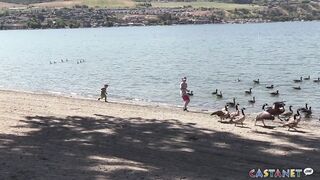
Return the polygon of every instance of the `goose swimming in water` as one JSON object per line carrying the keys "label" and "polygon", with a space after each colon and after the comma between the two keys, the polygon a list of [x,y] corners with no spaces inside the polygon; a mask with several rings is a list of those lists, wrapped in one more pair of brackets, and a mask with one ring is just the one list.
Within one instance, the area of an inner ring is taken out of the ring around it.
{"label": "goose swimming in water", "polygon": [[217,89],[213,92],[211,93],[214,95],[218,93],[218,89]]}
{"label": "goose swimming in water", "polygon": [[277,90],[274,92],[269,93],[273,96],[278,96],[279,94],[279,90]]}
{"label": "goose swimming in water", "polygon": [[268,109],[272,107],[268,107],[268,104],[266,103],[264,105],[263,103],[262,110],[266,111]]}
{"label": "goose swimming in water", "polygon": [[248,101],[250,104],[254,104],[256,102],[255,97],[255,95],[252,100],[248,100]]}
{"label": "goose swimming in water", "polygon": [[231,107],[234,107],[236,104],[235,99],[234,97],[232,102],[227,102],[226,104]]}
{"label": "goose swimming in water", "polygon": [[318,77],[319,78],[313,81],[314,82],[320,83],[318,82],[320,82],[320,78]]}
{"label": "goose swimming in water", "polygon": [[273,83],[272,85],[268,86],[265,87],[268,89],[273,89],[274,87]]}
{"label": "goose swimming in water", "polygon": [[245,94],[252,94],[252,88],[250,88],[250,89],[245,91]]}
{"label": "goose swimming in water", "polygon": [[257,80],[253,80],[254,84],[260,84],[260,82],[258,78]]}
{"label": "goose swimming in water", "polygon": [[301,76],[300,79],[298,79],[292,80],[296,83],[301,82],[303,81]]}
{"label": "goose swimming in water", "polygon": [[193,91],[191,91],[189,92],[186,93],[190,96],[193,96]]}
{"label": "goose swimming in water", "polygon": [[309,76],[304,78],[304,80],[310,80],[310,74]]}
{"label": "goose swimming in water", "polygon": [[297,87],[293,87],[293,89],[297,90],[301,90],[301,87],[299,86],[295,86]]}
{"label": "goose swimming in water", "polygon": [[312,114],[311,105],[309,108],[305,113],[305,118],[310,118]]}
{"label": "goose swimming in water", "polygon": [[309,109],[308,104],[306,102],[305,107],[297,109],[299,110],[297,111],[305,112]]}
{"label": "goose swimming in water", "polygon": [[221,91],[220,90],[220,94],[216,94],[216,95],[218,98],[222,98],[223,96]]}

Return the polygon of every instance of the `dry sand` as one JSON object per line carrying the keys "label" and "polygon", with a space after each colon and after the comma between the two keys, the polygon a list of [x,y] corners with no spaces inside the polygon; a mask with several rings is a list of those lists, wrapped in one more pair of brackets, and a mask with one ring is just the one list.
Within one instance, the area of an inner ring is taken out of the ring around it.
{"label": "dry sand", "polygon": [[0,91],[0,179],[11,179],[36,180],[50,179],[54,180],[111,179],[250,179],[247,172],[253,168],[302,168],[311,167],[315,171],[313,175],[303,179],[320,179],[320,135],[319,126],[315,125],[311,126],[306,123],[302,123],[296,132],[290,132],[285,128],[279,127],[280,121],[266,122],[270,127],[253,126],[252,118],[248,118],[244,127],[236,127],[232,124],[218,122],[217,118],[211,117],[206,113],[184,112],[180,109],[163,107],[131,105],[112,102],[108,103],[89,100],[20,92]]}

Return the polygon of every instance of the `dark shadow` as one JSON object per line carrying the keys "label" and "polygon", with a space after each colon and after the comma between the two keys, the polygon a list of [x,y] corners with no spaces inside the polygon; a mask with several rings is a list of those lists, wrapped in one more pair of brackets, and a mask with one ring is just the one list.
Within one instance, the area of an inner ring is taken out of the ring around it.
{"label": "dark shadow", "polygon": [[[73,179],[77,180],[114,179],[231,179],[249,179],[248,174],[249,170],[255,168],[300,168],[313,167],[315,174],[306,179],[319,178],[320,162],[319,150],[320,144],[317,138],[290,135],[278,132],[266,133],[275,138],[282,138],[295,145],[282,144],[278,145],[264,141],[246,139],[231,132],[222,132],[204,128],[195,128],[192,123],[187,124],[175,119],[160,120],[154,119],[146,119],[139,117],[123,118],[97,114],[93,117],[77,116],[62,117],[46,116],[29,116],[19,122],[19,126],[12,127],[14,131],[23,128],[31,128],[28,132],[15,134],[0,134],[1,147],[0,152],[0,179],[30,179],[35,180],[50,179],[68,180]],[[289,152],[285,156],[265,151],[269,149],[275,149]],[[301,145],[305,149],[298,149]]]}

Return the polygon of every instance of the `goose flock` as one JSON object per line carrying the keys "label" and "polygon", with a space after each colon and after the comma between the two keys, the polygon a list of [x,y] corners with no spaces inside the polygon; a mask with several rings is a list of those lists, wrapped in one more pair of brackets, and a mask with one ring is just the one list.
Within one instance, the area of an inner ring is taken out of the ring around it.
{"label": "goose flock", "polygon": [[[66,63],[70,61],[67,59],[62,59],[59,61],[52,61],[48,62],[51,64],[64,63]],[[78,59],[77,61],[76,59],[76,64],[80,64],[85,62],[85,60],[83,59]]]}
{"label": "goose flock", "polygon": [[[258,113],[255,119],[255,126],[258,122],[262,122],[263,126],[266,126],[265,120],[275,120],[277,117],[281,121],[285,122],[282,127],[288,127],[288,130],[296,128],[299,123],[301,119],[303,113],[305,118],[312,118],[312,108],[306,103],[304,107],[297,107],[295,114],[292,105],[289,106],[288,110],[285,110],[285,101],[282,102],[274,102],[273,106],[269,107],[268,104],[263,104],[262,108],[262,112]],[[233,97],[232,102],[227,102],[225,106],[220,110],[211,113],[211,116],[215,115],[219,117],[221,122],[227,119],[229,123],[233,123],[236,125],[241,124],[243,127],[243,123],[247,117],[244,112],[245,108],[244,107],[240,109],[235,97]],[[294,83],[300,83],[304,81],[312,80],[310,76],[304,78],[302,77],[293,80]],[[217,89],[211,94],[216,96],[218,98],[222,98],[222,91]],[[271,96],[279,96],[280,94],[278,89],[272,92],[269,92]],[[253,91],[250,87],[249,89],[244,91],[244,95],[251,95]],[[247,103],[251,104],[256,103],[256,98],[254,95],[251,100],[250,98]],[[257,80],[253,80],[254,85],[260,85],[260,79],[255,79]],[[266,89],[274,89],[274,85],[270,84],[265,86]],[[301,90],[301,86],[293,86],[292,88],[295,90]],[[319,77],[313,80],[314,83],[320,83],[320,79]],[[229,107],[235,107],[235,111],[230,113]],[[240,82],[242,81],[239,78],[235,81]]]}

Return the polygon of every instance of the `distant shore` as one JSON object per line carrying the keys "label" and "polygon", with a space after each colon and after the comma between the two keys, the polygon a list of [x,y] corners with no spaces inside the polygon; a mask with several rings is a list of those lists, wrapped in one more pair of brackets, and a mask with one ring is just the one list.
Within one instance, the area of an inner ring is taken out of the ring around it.
{"label": "distant shore", "polygon": [[[73,7],[59,8],[54,8],[34,7],[19,9],[0,9],[0,30],[31,29],[50,29],[73,28],[108,27],[131,26],[175,25],[184,24],[234,24],[278,22],[293,21],[309,21],[320,20],[320,2],[308,2],[310,3],[295,4],[297,3],[263,6],[256,8],[248,8],[221,9],[210,7],[201,7],[197,8],[191,7],[151,7],[146,3],[139,7],[131,8],[94,8],[83,5],[77,5]],[[298,8],[302,11],[297,11]]]}
{"label": "distant shore", "polygon": [[2,163],[0,170],[0,179],[98,179],[212,179],[212,177],[221,177],[229,179],[248,179],[248,172],[255,168],[305,168],[310,167],[316,170],[312,176],[316,179],[320,176],[319,169],[320,138],[319,127],[303,122],[297,130],[291,132],[284,128],[280,127],[281,121],[265,122],[271,127],[267,128],[253,125],[253,116],[249,115],[245,122],[244,127],[237,127],[232,124],[218,122],[218,118],[212,117],[207,113],[191,112],[184,112],[179,108],[134,105],[114,102],[106,103],[101,101],[64,97],[51,95],[0,90],[0,134],[1,138],[0,159]]}

